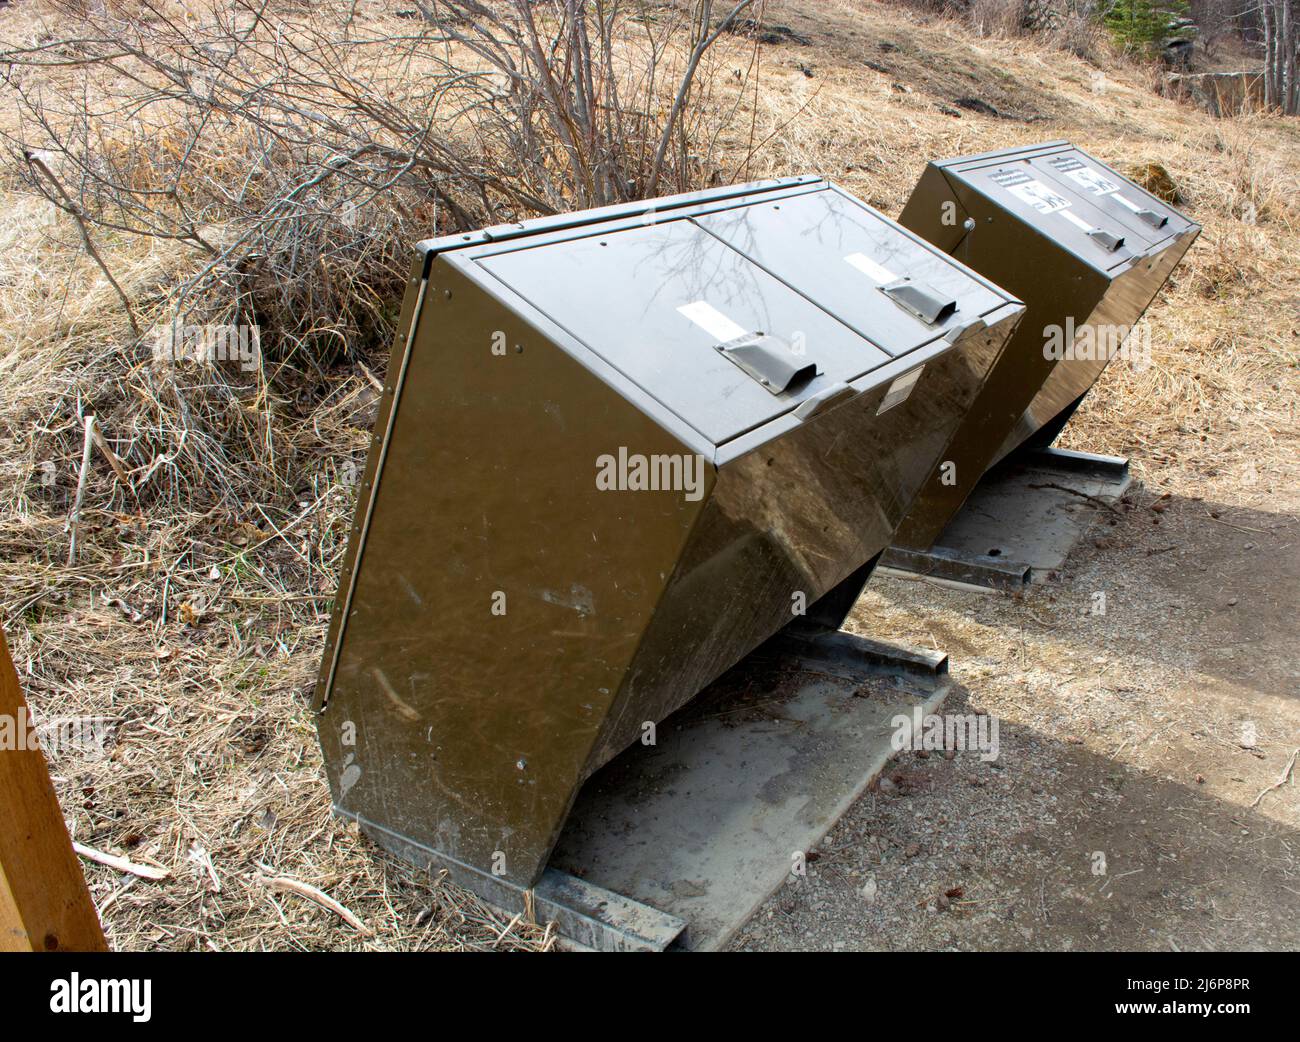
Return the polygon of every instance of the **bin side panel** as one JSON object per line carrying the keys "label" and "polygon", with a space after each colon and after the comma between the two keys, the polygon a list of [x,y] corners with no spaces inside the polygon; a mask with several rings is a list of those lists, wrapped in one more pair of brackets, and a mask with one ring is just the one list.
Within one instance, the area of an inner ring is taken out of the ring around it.
{"label": "bin side panel", "polygon": [[361,528],[365,517],[371,489],[377,473],[384,437],[388,427],[394,398],[393,390],[407,350],[409,337],[424,282],[425,257],[418,252],[411,262],[387,369],[387,380],[377,408],[366,462],[357,486],[357,501],[354,511],[354,519],[341,569],[326,640],[326,648],[314,693],[313,710],[319,712],[326,699],[334,665],[334,651],[343,628],[343,621],[360,543]]}
{"label": "bin side panel", "polygon": [[947,177],[942,169],[930,162],[926,167],[900,215],[898,223],[948,254],[957,256],[957,248],[967,234],[965,223],[970,216],[964,209]]}
{"label": "bin side panel", "polygon": [[1181,236],[1162,252],[1135,265],[1112,283],[1090,316],[1074,318],[1076,337],[1070,357],[1054,366],[1040,389],[1000,449],[996,459],[1001,459],[1045,427],[1063,425],[1062,413],[1073,408],[1092,386],[1113,357],[1128,358],[1132,364],[1141,365],[1147,360],[1133,356],[1150,345],[1140,343],[1141,335],[1128,336],[1161,289],[1194,240],[1199,228]]}
{"label": "bin side panel", "polygon": [[934,467],[1020,313],[1018,309],[1004,319],[928,362],[908,398],[878,414],[888,386],[875,387],[722,466],[714,493],[675,572],[590,761],[589,773],[640,737],[645,722],[662,720],[795,617],[796,603],[809,606],[890,544],[896,528]]}
{"label": "bin side panel", "polygon": [[433,266],[362,555],[329,701],[317,722],[336,808],[519,885],[531,885],[543,869],[610,705],[712,486],[714,471],[700,459],[703,486],[696,501],[677,491],[603,491],[596,486],[599,458],[625,447],[635,454],[689,457],[688,450],[575,360],[440,259]]}

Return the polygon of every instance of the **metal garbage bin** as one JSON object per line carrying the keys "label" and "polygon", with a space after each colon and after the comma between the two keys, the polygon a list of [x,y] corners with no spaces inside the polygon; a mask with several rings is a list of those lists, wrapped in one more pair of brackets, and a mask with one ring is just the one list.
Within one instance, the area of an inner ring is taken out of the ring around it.
{"label": "metal garbage bin", "polygon": [[460,882],[529,887],[538,879],[583,779],[799,615],[839,625],[1024,309],[1014,299],[820,178],[793,178],[544,219],[421,243],[408,286],[317,688],[318,728],[335,808],[392,846],[449,869]]}
{"label": "metal garbage bin", "polygon": [[1054,440],[1111,358],[1130,354],[1130,332],[1201,229],[1169,205],[1066,141],[929,163],[900,217],[900,223],[1025,301],[1026,313],[942,459],[953,465],[929,479],[895,540],[905,549],[926,550],[935,542],[988,469],[1024,443],[1044,448]]}

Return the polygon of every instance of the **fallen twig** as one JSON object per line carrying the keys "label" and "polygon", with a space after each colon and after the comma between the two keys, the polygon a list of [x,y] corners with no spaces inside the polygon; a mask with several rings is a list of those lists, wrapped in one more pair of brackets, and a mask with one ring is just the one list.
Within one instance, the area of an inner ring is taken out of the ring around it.
{"label": "fallen twig", "polygon": [[358,366],[366,378],[371,384],[375,390],[382,394],[384,393],[384,385],[375,375],[371,370],[358,360]]}
{"label": "fallen twig", "polygon": [[1291,775],[1296,763],[1297,757],[1300,753],[1300,747],[1291,753],[1291,755],[1284,769],[1275,783],[1261,791],[1260,793],[1250,805],[1251,809],[1258,806],[1264,796],[1286,784]]}
{"label": "fallen twig", "polygon": [[1238,525],[1232,523],[1214,516],[1212,513],[1206,512],[1205,515],[1208,519],[1225,526],[1240,531],[1260,534],[1265,535],[1269,534],[1266,530]]}
{"label": "fallen twig", "polygon": [[84,858],[107,867],[142,878],[157,881],[170,877],[170,870],[164,868],[132,862],[122,857],[94,849],[74,841],[73,846],[75,851]]}
{"label": "fallen twig", "polygon": [[497,948],[500,943],[514,928],[521,920],[522,915],[516,914],[504,928],[500,930],[492,944],[493,949]]}
{"label": "fallen twig", "polygon": [[1028,487],[1034,489],[1051,489],[1067,493],[1084,499],[1109,511],[1119,517],[1124,517],[1123,513],[1113,505],[1100,498],[1055,482],[1029,484]]}
{"label": "fallen twig", "polygon": [[307,899],[332,912],[359,933],[365,936],[371,936],[372,932],[356,915],[339,902],[314,886],[289,877],[277,876],[266,879],[266,885],[273,890],[293,893]]}
{"label": "fallen twig", "polygon": [[118,478],[129,491],[133,491],[125,466],[120,458],[108,444],[107,440],[96,424],[91,429],[91,435],[96,446],[106,458]]}
{"label": "fallen twig", "polygon": [[86,414],[85,419],[85,431],[82,458],[74,501],[68,524],[70,536],[67,564],[71,566],[75,563],[76,555],[79,520],[85,485],[89,472],[94,435],[95,414]]}

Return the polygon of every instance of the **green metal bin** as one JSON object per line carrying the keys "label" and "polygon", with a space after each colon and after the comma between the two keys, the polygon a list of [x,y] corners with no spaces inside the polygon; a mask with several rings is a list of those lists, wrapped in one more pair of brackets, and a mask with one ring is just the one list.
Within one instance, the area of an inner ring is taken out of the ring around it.
{"label": "green metal bin", "polygon": [[1169,205],[1066,141],[929,163],[900,216],[900,223],[1024,301],[1026,313],[899,532],[895,544],[906,550],[925,550],[934,545],[985,473],[1021,445],[1049,446],[1111,359],[1130,353],[1129,335],[1201,229]]}
{"label": "green metal bin", "polygon": [[530,887],[539,879],[579,787],[587,777],[794,618],[838,626],[974,397],[1022,310],[1017,301],[821,178],[793,178],[538,220],[421,243],[410,278],[317,688],[318,728],[335,808],[385,841],[487,893],[493,886]]}

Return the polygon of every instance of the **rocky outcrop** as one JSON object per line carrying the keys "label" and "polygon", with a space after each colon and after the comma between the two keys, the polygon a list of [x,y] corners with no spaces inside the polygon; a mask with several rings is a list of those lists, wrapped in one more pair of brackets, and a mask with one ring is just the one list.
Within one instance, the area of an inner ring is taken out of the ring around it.
{"label": "rocky outcrop", "polygon": [[1229,73],[1171,74],[1166,79],[1169,92],[1176,96],[1184,96],[1195,104],[1216,116],[1231,116],[1264,108],[1264,81],[1261,72],[1230,72]]}

